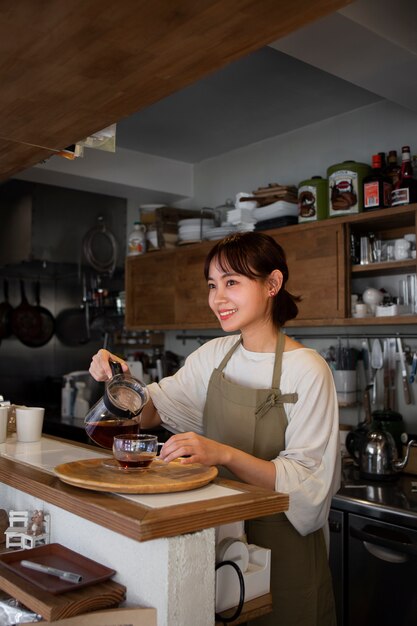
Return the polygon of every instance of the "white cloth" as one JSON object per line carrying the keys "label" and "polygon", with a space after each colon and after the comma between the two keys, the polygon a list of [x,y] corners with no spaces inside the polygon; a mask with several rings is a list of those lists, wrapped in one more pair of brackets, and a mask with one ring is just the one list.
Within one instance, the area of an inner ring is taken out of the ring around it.
{"label": "white cloth", "polygon": [[[314,350],[305,347],[283,353],[281,393],[298,393],[298,402],[284,405],[288,421],[285,437],[285,449],[272,461],[276,468],[275,490],[290,494],[290,504],[287,517],[300,534],[304,535],[323,527],[327,521],[332,496],[336,493],[340,485],[340,453],[338,403],[332,375],[324,359]],[[235,335],[217,338],[205,344],[187,358],[184,365],[176,374],[148,386],[151,397],[165,427],[174,433],[192,431],[203,434],[203,414],[209,380],[212,372],[239,337]],[[271,353],[256,353],[248,351],[241,345],[234,353],[224,369],[224,375],[231,381],[253,388],[271,388],[275,354]]]}

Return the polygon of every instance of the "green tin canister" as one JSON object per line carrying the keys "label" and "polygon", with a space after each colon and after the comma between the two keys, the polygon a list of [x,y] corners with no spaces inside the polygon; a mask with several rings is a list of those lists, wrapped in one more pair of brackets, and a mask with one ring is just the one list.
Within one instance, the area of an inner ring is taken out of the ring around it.
{"label": "green tin canister", "polygon": [[356,214],[363,211],[364,202],[363,195],[363,179],[371,173],[371,168],[369,165],[350,160],[327,167],[328,183],[328,213],[329,217],[339,216],[343,215]]}
{"label": "green tin canister", "polygon": [[327,218],[328,204],[328,181],[320,176],[314,176],[310,179],[299,182],[298,191],[298,201],[299,213],[298,222],[307,222],[321,220]]}

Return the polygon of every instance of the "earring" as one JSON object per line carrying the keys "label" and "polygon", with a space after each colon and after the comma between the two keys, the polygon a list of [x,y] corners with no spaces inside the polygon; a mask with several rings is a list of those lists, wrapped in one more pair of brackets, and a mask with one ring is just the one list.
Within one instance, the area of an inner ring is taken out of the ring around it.
{"label": "earring", "polygon": [[271,297],[275,297],[276,293],[274,290],[272,290],[269,292],[269,296]]}

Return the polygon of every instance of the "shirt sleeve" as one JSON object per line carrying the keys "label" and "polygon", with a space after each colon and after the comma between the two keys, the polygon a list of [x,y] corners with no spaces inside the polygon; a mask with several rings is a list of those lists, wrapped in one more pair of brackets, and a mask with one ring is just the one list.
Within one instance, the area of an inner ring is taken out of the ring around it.
{"label": "shirt sleeve", "polygon": [[203,434],[203,414],[206,401],[208,385],[212,372],[220,363],[224,355],[231,345],[236,341],[236,337],[230,336],[217,338],[206,343],[189,355],[186,359],[184,365],[172,376],[163,378],[159,383],[154,383],[148,386],[151,398],[161,418],[163,425],[171,432],[175,433],[193,431],[199,434]]}
{"label": "shirt sleeve", "polygon": [[290,505],[286,516],[300,534],[304,535],[323,527],[327,521],[332,496],[336,493],[340,485],[340,472],[341,466],[340,455],[339,422],[337,397],[331,372],[323,358],[311,349],[302,356],[291,354],[291,358],[297,358],[298,367],[292,367],[288,383],[292,391],[298,391],[298,401],[292,405],[285,405],[289,422],[285,434],[286,447],[273,462],[276,467],[276,478],[275,487],[277,491],[289,493]]}

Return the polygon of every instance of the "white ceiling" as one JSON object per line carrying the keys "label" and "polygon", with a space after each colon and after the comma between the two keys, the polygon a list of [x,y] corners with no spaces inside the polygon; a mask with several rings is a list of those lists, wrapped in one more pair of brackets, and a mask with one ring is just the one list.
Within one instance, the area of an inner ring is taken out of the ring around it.
{"label": "white ceiling", "polygon": [[220,71],[120,122],[117,127],[117,146],[191,163],[195,163],[223,153],[387,98],[417,112],[417,0],[359,0],[340,11],[318,21],[226,67]]}

